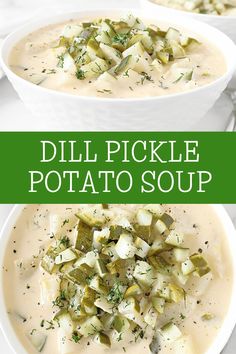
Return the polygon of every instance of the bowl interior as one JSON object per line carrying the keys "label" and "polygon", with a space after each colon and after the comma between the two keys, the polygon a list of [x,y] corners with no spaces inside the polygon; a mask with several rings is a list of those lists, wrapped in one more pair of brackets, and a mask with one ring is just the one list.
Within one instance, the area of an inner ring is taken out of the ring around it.
{"label": "bowl interior", "polygon": [[229,21],[236,20],[236,16],[235,15],[219,16],[220,15],[207,14],[193,13],[195,12],[186,11],[170,7],[169,7],[159,4],[156,3],[155,0],[140,0],[141,4],[151,4],[149,5],[155,6],[159,8],[171,10],[181,14],[192,16],[194,15],[195,18],[200,21],[204,20],[205,17],[221,22],[225,22]]}
{"label": "bowl interior", "polygon": [[[235,316],[236,308],[236,257],[234,257],[236,250],[236,232],[231,220],[225,210],[221,205],[212,205],[212,207],[216,216],[220,221],[225,231],[227,241],[230,245],[230,254],[229,256],[232,260],[233,268],[233,287],[230,305],[223,324],[211,347],[206,354],[219,354],[226,344],[233,330],[236,320]],[[0,325],[8,343],[16,354],[27,354],[26,350],[25,350],[17,337],[11,324],[5,308],[4,294],[3,273],[2,267],[4,260],[5,252],[12,229],[20,215],[25,205],[18,205],[13,208],[1,232],[0,239],[1,244],[0,253],[0,265],[1,269],[0,276]]]}
{"label": "bowl interior", "polygon": [[[201,90],[209,86],[212,86],[221,80],[230,79],[236,69],[236,47],[233,42],[226,35],[214,28],[206,24],[174,14],[169,13],[165,16],[157,11],[150,10],[122,9],[101,10],[85,11],[79,11],[68,13],[60,14],[53,16],[47,16],[36,21],[31,22],[17,30],[6,38],[2,46],[0,61],[2,62],[2,66],[7,75],[13,77],[15,80],[26,81],[12,72],[8,64],[9,55],[14,45],[31,32],[48,25],[62,22],[71,19],[79,19],[83,20],[101,17],[111,17],[118,18],[128,13],[132,13],[142,19],[149,21],[153,23],[162,25],[166,27],[170,24],[175,27],[186,32],[189,36],[197,36],[203,39],[207,43],[211,44],[221,52],[225,59],[227,69],[224,75],[211,83],[183,93],[177,93],[164,96],[150,97],[146,97],[140,100],[155,99],[164,99],[173,96],[184,95]],[[37,86],[40,91],[45,90],[52,92],[54,91]],[[102,101],[111,100],[113,98],[97,98]],[[123,101],[130,100],[130,101],[137,100],[136,98],[130,99],[119,99]],[[60,94],[78,97],[74,95],[60,92]],[[36,85],[28,82],[31,87]],[[56,91],[58,95],[60,91]]]}

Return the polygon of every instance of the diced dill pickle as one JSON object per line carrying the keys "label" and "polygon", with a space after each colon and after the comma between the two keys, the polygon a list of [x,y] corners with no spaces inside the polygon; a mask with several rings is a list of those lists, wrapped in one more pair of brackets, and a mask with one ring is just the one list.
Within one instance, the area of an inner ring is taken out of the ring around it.
{"label": "diced dill pickle", "polygon": [[62,317],[63,317],[68,314],[68,310],[66,309],[62,309],[58,311],[55,315],[53,319],[54,320],[58,320]]}
{"label": "diced dill pickle", "polygon": [[96,315],[91,317],[87,318],[84,322],[80,323],[79,329],[79,333],[86,337],[93,335],[101,331],[102,331],[103,327],[101,322]]}
{"label": "diced dill pickle", "polygon": [[190,258],[191,261],[195,267],[195,272],[201,277],[202,277],[210,272],[211,270],[207,262],[202,255],[198,254],[193,254]]}
{"label": "diced dill pickle", "polygon": [[119,273],[123,271],[124,271],[128,264],[126,259],[118,259],[114,261],[107,264],[106,266],[110,273],[113,274]]}
{"label": "diced dill pickle", "polygon": [[161,31],[163,30],[158,29],[158,36],[162,38],[164,38],[165,37],[167,32],[165,31]]}
{"label": "diced dill pickle", "polygon": [[[116,33],[116,32],[112,24],[111,25],[111,21],[108,19],[107,19],[103,22],[102,27],[102,28],[105,32],[106,30],[110,36],[114,36]],[[104,27],[104,23],[107,27],[105,29]]]}
{"label": "diced dill pickle", "polygon": [[122,316],[116,315],[114,318],[112,325],[115,330],[119,333],[123,332],[129,328],[129,321],[125,318]]}
{"label": "diced dill pickle", "polygon": [[51,274],[57,270],[58,268],[59,267],[55,265],[55,259],[54,259],[50,257],[46,254],[43,258],[41,262],[41,267],[47,272]]}
{"label": "diced dill pickle", "polygon": [[107,295],[109,290],[108,286],[106,285],[98,275],[95,275],[92,279],[89,284],[90,287],[100,294]]}
{"label": "diced dill pickle", "polygon": [[86,280],[87,276],[81,272],[80,268],[77,268],[73,270],[68,273],[67,276],[69,279],[70,280],[77,284],[86,284]]}
{"label": "diced dill pickle", "polygon": [[112,314],[114,310],[114,304],[110,303],[104,295],[99,295],[95,301],[94,304],[96,307],[101,309],[105,312],[110,313],[108,314]]}
{"label": "diced dill pickle", "polygon": [[196,45],[200,45],[203,44],[194,38],[190,38],[188,42],[187,47],[188,49],[192,47],[192,46],[195,47]]}
{"label": "diced dill pickle", "polygon": [[150,249],[150,247],[147,242],[146,242],[142,239],[138,237],[135,240],[134,244],[137,250],[136,253],[136,255],[142,258],[145,258],[147,255]]}
{"label": "diced dill pickle", "polygon": [[60,36],[59,41],[56,47],[57,48],[62,47],[66,47],[67,49],[70,45],[70,40],[67,38],[63,36]]}
{"label": "diced dill pickle", "polygon": [[162,235],[166,232],[167,228],[166,224],[161,220],[160,219],[158,220],[157,221],[154,226],[154,229],[161,235]]}
{"label": "diced dill pickle", "polygon": [[105,313],[101,315],[100,319],[103,325],[104,330],[108,331],[109,330],[112,328],[112,324],[114,319],[114,314]]}
{"label": "diced dill pickle", "polygon": [[161,218],[164,213],[162,206],[159,204],[149,204],[144,207],[144,209],[145,209],[152,213],[156,218]]}
{"label": "diced dill pickle", "polygon": [[121,55],[120,51],[119,51],[111,46],[103,43],[100,43],[100,47],[104,56],[107,60],[110,60],[116,64],[118,64],[119,63],[121,59]]}
{"label": "diced dill pickle", "polygon": [[164,338],[170,343],[174,342],[176,340],[182,336],[182,334],[178,327],[173,323],[171,322],[169,322],[161,328],[161,332]]}
{"label": "diced dill pickle", "polygon": [[183,47],[177,43],[173,42],[175,43],[171,43],[171,47],[173,58],[176,59],[184,58],[186,55],[186,53]]}
{"label": "diced dill pickle", "polygon": [[69,300],[73,297],[74,297],[77,291],[77,288],[75,284],[69,280],[65,278],[62,278],[60,284],[60,291],[65,295],[67,300]]}
{"label": "diced dill pickle", "polygon": [[[100,204],[96,209],[92,208],[85,209],[76,216],[80,219],[77,229],[78,233],[74,248],[67,239],[54,241],[47,251],[41,263],[42,267],[51,274],[57,270],[57,275],[51,278],[56,281],[56,300],[52,302],[61,309],[54,318],[66,333],[71,333],[75,330],[84,337],[94,336],[95,342],[110,347],[111,343],[107,333],[111,331],[113,339],[128,331],[130,326],[137,325],[141,328],[148,326],[154,329],[156,324],[158,315],[165,314],[165,306],[185,300],[186,293],[183,287],[192,276],[196,275],[201,277],[211,271],[207,261],[200,253],[189,255],[190,250],[181,246],[184,241],[184,235],[174,230],[170,230],[175,220],[168,214],[163,212],[161,206],[149,205],[137,210],[135,225],[128,217],[110,219],[109,226],[106,225],[105,213]],[[160,332],[165,340],[171,343],[180,338],[181,332],[175,324],[171,322],[161,328]],[[211,314],[204,314],[201,320],[209,320],[213,318]],[[141,295],[145,293],[145,298]]]}
{"label": "diced dill pickle", "polygon": [[118,21],[113,23],[113,27],[116,33],[123,34],[125,34],[129,32],[130,31],[130,27],[128,26],[126,22],[122,21]]}
{"label": "diced dill pickle", "polygon": [[75,261],[71,261],[60,265],[59,270],[60,273],[68,273],[71,269],[72,271]]}
{"label": "diced dill pickle", "polygon": [[119,312],[125,316],[126,317],[131,319],[136,316],[136,314],[140,312],[140,307],[139,303],[136,298],[130,297],[126,299],[125,299],[119,304],[118,308]]}
{"label": "diced dill pickle", "polygon": [[205,267],[203,268],[198,268],[194,271],[196,272],[198,276],[202,277],[211,272],[211,271],[210,267]]}
{"label": "diced dill pickle", "polygon": [[184,276],[185,274],[185,276],[190,274],[195,271],[195,267],[191,260],[189,259],[185,260],[181,265],[181,270],[183,274]]}
{"label": "diced dill pickle", "polygon": [[154,271],[153,266],[148,263],[144,261],[137,261],[136,264],[135,269],[133,275],[136,280],[140,286],[146,289],[150,288],[155,280]]}
{"label": "diced dill pickle", "polygon": [[75,243],[75,248],[83,252],[87,252],[92,250],[93,238],[93,232],[91,227],[82,221],[80,220],[77,231],[78,231]]}
{"label": "diced dill pickle", "polygon": [[133,258],[137,250],[134,244],[133,238],[131,234],[126,232],[126,233],[121,234],[119,239],[117,243],[116,244],[115,248],[118,255],[121,259],[126,259]]}
{"label": "diced dill pickle", "polygon": [[165,303],[165,299],[164,298],[156,297],[152,297],[152,304],[153,306],[159,314],[163,314],[164,312]]}
{"label": "diced dill pickle", "polygon": [[188,71],[190,72],[186,72],[185,76],[184,74],[184,79],[187,81],[191,81],[193,77],[193,70]]}
{"label": "diced dill pickle", "polygon": [[101,215],[100,212],[95,209],[90,209],[92,210],[78,212],[76,213],[76,217],[83,221],[86,224],[91,227],[102,227],[105,222],[105,216]]}
{"label": "diced dill pickle", "polygon": [[130,286],[126,291],[124,295],[124,298],[127,298],[131,296],[132,297],[136,297],[136,296],[141,294],[142,292],[142,291],[138,284],[134,284]]}
{"label": "diced dill pickle", "polygon": [[92,268],[85,264],[83,264],[77,268],[74,269],[67,274],[67,277],[74,282],[78,284],[86,284],[89,278],[90,278],[94,275],[94,271]]}
{"label": "diced dill pickle", "polygon": [[191,40],[191,38],[186,35],[184,35],[182,34],[180,38],[180,42],[181,46],[186,47],[190,44]]}
{"label": "diced dill pickle", "polygon": [[95,270],[87,264],[85,263],[84,263],[80,265],[79,268],[81,271],[82,272],[88,276],[86,277],[91,277],[95,274]]}
{"label": "diced dill pickle", "polygon": [[115,68],[114,73],[117,75],[121,74],[126,71],[130,68],[130,64],[132,59],[132,55],[128,55],[128,56],[122,59],[119,65]]}
{"label": "diced dill pickle", "polygon": [[70,314],[73,321],[77,321],[84,320],[88,315],[83,307],[84,306],[79,305],[77,306],[76,307],[76,308],[70,311]]}
{"label": "diced dill pickle", "polygon": [[176,285],[172,283],[170,283],[168,287],[169,287],[170,291],[170,298],[173,302],[178,303],[184,299],[185,297],[185,293],[184,289],[183,289]]}
{"label": "diced dill pickle", "polygon": [[95,266],[97,270],[99,275],[102,277],[104,277],[108,272],[108,270],[103,260],[102,259],[98,259],[96,262]]}
{"label": "diced dill pickle", "polygon": [[74,251],[70,248],[69,248],[65,250],[60,253],[59,254],[55,259],[55,264],[60,264],[69,262],[74,260],[78,257],[77,256]]}
{"label": "diced dill pickle", "polygon": [[171,272],[171,267],[169,263],[162,257],[160,255],[158,256],[152,256],[148,258],[149,263],[160,273],[163,274],[170,274]]}
{"label": "diced dill pickle", "polygon": [[133,35],[128,42],[127,47],[129,47],[137,43],[138,42],[142,41],[143,37],[143,34],[140,33],[140,34]]}
{"label": "diced dill pickle", "polygon": [[100,249],[104,243],[105,244],[108,243],[110,236],[110,231],[108,227],[107,227],[100,230],[95,230],[93,234],[93,244],[96,249],[100,250]]}
{"label": "diced dill pickle", "polygon": [[158,28],[154,26],[149,26],[147,29],[148,32],[151,37],[154,38],[158,35]]}
{"label": "diced dill pickle", "polygon": [[109,349],[111,346],[111,342],[109,336],[104,333],[101,332],[99,333],[95,336],[94,341],[99,344],[107,346]]}
{"label": "diced dill pickle", "polygon": [[87,47],[87,51],[91,58],[94,59],[97,57],[102,58],[103,58],[103,53],[101,49],[100,48],[99,44],[96,40],[95,38],[91,38],[88,40]]}
{"label": "diced dill pickle", "polygon": [[169,245],[171,245],[177,247],[181,246],[184,240],[184,235],[182,233],[178,232],[174,231],[176,230],[171,230],[171,231],[165,240],[165,242]]}
{"label": "diced dill pickle", "polygon": [[161,219],[165,224],[168,229],[173,225],[174,221],[174,220],[169,214],[165,213],[161,216]]}
{"label": "diced dill pickle", "polygon": [[109,33],[103,32],[102,32],[96,36],[96,40],[101,44],[103,43],[104,44],[111,45],[111,39],[109,35],[107,34]]}
{"label": "diced dill pickle", "polygon": [[157,54],[158,59],[160,59],[163,64],[167,64],[169,61],[170,57],[169,53],[162,51],[161,51],[157,52]]}
{"label": "diced dill pickle", "polygon": [[136,218],[139,225],[144,226],[150,226],[152,223],[153,216],[152,213],[147,210],[143,208],[137,211]]}
{"label": "diced dill pickle", "polygon": [[81,301],[82,305],[84,303],[82,302],[86,299],[89,299],[93,304],[96,296],[96,294],[95,290],[91,289],[88,285],[86,285],[84,291]]}
{"label": "diced dill pickle", "polygon": [[65,248],[62,243],[61,245],[59,240],[59,242],[58,245],[54,247],[52,246],[49,247],[46,253],[41,262],[41,267],[46,271],[51,274],[55,272],[58,268],[58,266],[55,261],[59,253],[65,250]]}
{"label": "diced dill pickle", "polygon": [[170,27],[167,32],[166,35],[166,39],[171,40],[175,40],[178,44],[180,41],[180,34],[179,30],[178,30],[174,28]]}
{"label": "diced dill pickle", "polygon": [[139,237],[149,244],[151,243],[151,228],[150,226],[140,225],[138,224],[134,224],[134,228],[137,236]]}
{"label": "diced dill pickle", "polygon": [[119,225],[111,225],[110,228],[110,239],[113,240],[118,240],[121,234],[127,232],[127,230],[123,227]]}
{"label": "diced dill pickle", "polygon": [[203,267],[207,267],[208,265],[207,261],[205,260],[203,256],[197,253],[194,254],[190,256],[190,260],[191,260],[195,267],[201,268]]}
{"label": "diced dill pickle", "polygon": [[91,22],[83,22],[82,24],[83,28],[87,28],[92,26],[94,24]]}
{"label": "diced dill pickle", "polygon": [[159,235],[154,241],[150,248],[148,252],[148,256],[151,257],[149,256],[157,255],[163,252],[163,251],[167,251],[171,249],[173,247],[168,245],[164,242],[164,240]]}

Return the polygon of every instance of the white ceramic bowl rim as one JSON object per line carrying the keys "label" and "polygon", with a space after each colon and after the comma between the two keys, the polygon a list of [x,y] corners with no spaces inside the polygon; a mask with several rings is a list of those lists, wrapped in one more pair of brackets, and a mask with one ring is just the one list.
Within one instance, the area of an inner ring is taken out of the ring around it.
{"label": "white ceramic bowl rim", "polygon": [[[235,314],[236,312],[236,256],[235,258],[236,250],[236,232],[232,222],[229,216],[222,205],[211,205],[215,213],[220,220],[224,229],[227,240],[230,245],[229,250],[230,250],[234,273],[233,276],[233,287],[231,297],[231,302],[229,308],[222,326],[212,345],[205,354],[220,354],[227,343],[231,335],[236,322]],[[3,268],[5,252],[12,229],[21,213],[25,205],[15,205],[8,217],[0,233],[0,265],[1,269],[0,274],[0,327],[9,345],[16,354],[29,354],[19,340],[12,326],[5,307],[5,299],[3,277]]]}
{"label": "white ceramic bowl rim", "polygon": [[196,13],[194,12],[177,9],[173,7],[169,7],[156,3],[155,4],[155,0],[140,0],[143,2],[147,2],[152,4],[155,6],[162,7],[160,8],[170,9],[184,14],[184,16],[187,12],[187,14],[191,14],[199,17],[199,20],[203,18],[204,17],[206,17],[214,19],[220,19],[227,20],[225,19],[235,20],[236,22],[236,15],[222,15],[206,14]]}
{"label": "white ceramic bowl rim", "polygon": [[[18,36],[19,33],[24,32],[28,32],[19,38],[23,38],[33,30],[28,31],[27,29],[36,24],[34,31],[47,25],[56,23],[71,18],[86,16],[90,15],[93,17],[97,17],[101,16],[105,13],[133,13],[142,18],[153,18],[158,14],[152,12],[149,10],[141,10],[125,8],[108,9],[104,8],[105,9],[98,9],[86,11],[75,11],[62,14],[58,14],[53,16],[47,16],[36,21],[32,21],[23,26],[22,26],[7,36],[3,42],[1,47],[0,60],[0,64],[7,75],[13,78],[16,82],[23,83],[30,88],[53,95],[64,97],[69,97],[70,99],[109,103],[118,102],[128,102],[126,103],[162,100],[167,100],[171,97],[181,97],[190,95],[194,92],[195,93],[203,91],[210,87],[214,87],[219,82],[223,81],[227,78],[232,77],[236,69],[236,60],[231,60],[224,74],[210,83],[194,89],[185,92],[181,92],[160,96],[142,97],[144,98],[107,98],[92,96],[85,96],[75,95],[61,91],[50,89],[36,85],[20,77],[11,70],[7,62],[5,51],[9,53],[12,47],[8,48],[8,42],[13,40],[15,45],[20,39],[15,41],[13,39]],[[195,25],[196,28],[204,29],[205,34],[209,31],[214,32],[215,39],[220,36],[224,44],[231,46],[231,53],[232,57],[236,58],[236,46],[231,39],[222,32],[215,28],[205,23],[192,19],[191,20],[180,15],[174,15],[170,14],[168,17],[168,22],[170,21],[184,28],[188,29]],[[206,35],[206,41],[212,42],[209,40]],[[191,31],[198,34],[197,30]],[[227,57],[222,53],[225,58]]]}

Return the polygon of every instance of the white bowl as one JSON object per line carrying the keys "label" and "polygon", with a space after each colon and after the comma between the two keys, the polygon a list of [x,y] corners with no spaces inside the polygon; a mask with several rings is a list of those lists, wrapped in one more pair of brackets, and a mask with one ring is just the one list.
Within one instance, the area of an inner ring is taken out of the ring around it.
{"label": "white bowl", "polygon": [[228,36],[236,43],[236,15],[234,16],[222,16],[205,14],[201,14],[185,11],[180,10],[169,7],[162,6],[156,3],[155,4],[155,0],[140,0],[141,6],[146,9],[146,8],[151,10],[151,9],[155,8],[163,14],[166,14],[167,10],[169,14],[182,14],[187,17],[190,18],[203,22],[215,27],[226,34]]}
{"label": "white bowl", "polygon": [[[8,36],[3,43],[0,60],[3,69],[16,90],[26,105],[39,119],[43,116],[53,120],[59,129],[82,130],[115,131],[124,130],[131,131],[174,130],[190,130],[209,110],[214,104],[228,84],[236,68],[236,47],[230,39],[214,28],[190,19],[169,15],[164,17],[158,11],[116,10],[98,10],[83,12],[78,12],[56,15],[35,21],[26,25]],[[201,36],[221,51],[225,58],[227,66],[226,73],[215,81],[202,87],[187,92],[158,97],[130,99],[115,99],[77,96],[44,88],[33,84],[21,78],[12,72],[8,64],[8,57],[14,45],[21,39],[31,32],[52,23],[56,23],[73,18],[81,19],[108,16],[121,16],[130,11],[139,17],[157,23],[167,22],[176,28],[185,29],[191,34],[195,34]]]}
{"label": "white bowl", "polygon": [[[216,215],[220,221],[224,229],[226,238],[230,245],[229,249],[231,254],[228,256],[232,258],[234,272],[233,277],[233,290],[231,296],[231,300],[229,308],[222,326],[217,336],[209,349],[205,354],[220,354],[228,341],[231,335],[236,322],[235,314],[236,312],[236,256],[235,258],[236,250],[236,234],[235,229],[230,218],[222,205],[211,205]],[[9,239],[11,235],[12,230],[24,207],[24,205],[16,205],[11,212],[5,223],[5,224],[0,234],[0,326],[9,345],[15,354],[28,354],[19,340],[12,326],[6,309],[5,302],[3,275],[3,270],[4,258]]]}

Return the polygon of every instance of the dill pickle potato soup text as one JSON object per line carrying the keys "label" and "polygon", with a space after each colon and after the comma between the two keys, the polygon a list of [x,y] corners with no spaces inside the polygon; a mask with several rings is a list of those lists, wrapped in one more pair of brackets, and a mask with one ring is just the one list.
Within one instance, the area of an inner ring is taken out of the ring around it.
{"label": "dill pickle potato soup text", "polygon": [[[198,141],[185,141],[181,144],[174,141],[149,141],[139,140],[134,142],[124,141],[105,141],[105,155],[101,156],[101,153],[95,151],[92,141],[74,141],[58,141],[57,143],[50,141],[41,141],[41,151],[40,162],[43,164],[49,164],[56,161],[62,164],[78,164],[83,163],[96,164],[101,158],[105,165],[115,164],[118,160],[124,163],[134,162],[138,164],[146,161],[161,166],[166,166],[173,163],[198,163],[200,158],[198,149],[199,145]],[[110,170],[101,170],[94,173],[88,169],[85,174],[83,170],[68,170],[58,171],[54,169],[44,172],[37,170],[29,170],[30,182],[29,192],[33,193],[43,186],[49,193],[55,193],[64,188],[70,193],[76,192],[91,193],[96,194],[104,192],[108,193],[112,191],[112,187],[115,182],[115,188],[122,193],[127,193],[132,189],[134,181],[132,171],[125,170],[121,164],[121,170],[117,172]],[[166,193],[171,191],[176,185],[181,192],[190,192],[193,188],[194,182],[197,182],[197,192],[204,192],[207,185],[212,181],[212,173],[206,170],[185,172],[181,170],[172,172],[167,169],[159,171],[149,170],[144,171],[141,177],[140,184],[141,193],[150,193],[157,189],[162,192]],[[98,180],[100,187],[95,185]]]}

